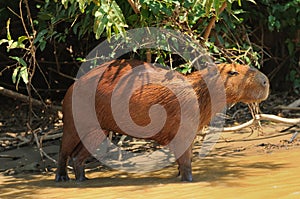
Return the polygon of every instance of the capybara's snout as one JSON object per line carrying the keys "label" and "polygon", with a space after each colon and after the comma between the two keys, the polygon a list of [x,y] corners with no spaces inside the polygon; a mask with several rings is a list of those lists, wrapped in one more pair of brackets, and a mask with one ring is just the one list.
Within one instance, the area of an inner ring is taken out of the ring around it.
{"label": "capybara's snout", "polygon": [[255,78],[257,82],[261,87],[260,90],[258,88],[258,94],[261,94],[258,97],[261,99],[257,101],[261,101],[266,100],[269,94],[269,89],[270,85],[268,77],[259,71],[258,70]]}
{"label": "capybara's snout", "polygon": [[269,81],[267,76],[262,73],[258,71],[257,72],[255,79],[256,79],[256,80],[261,86],[266,88],[268,92],[269,88]]}

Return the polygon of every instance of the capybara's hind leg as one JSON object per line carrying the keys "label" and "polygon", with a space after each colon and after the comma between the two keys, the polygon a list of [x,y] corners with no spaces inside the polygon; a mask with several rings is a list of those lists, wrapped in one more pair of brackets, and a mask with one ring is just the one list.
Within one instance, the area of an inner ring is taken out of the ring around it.
{"label": "capybara's hind leg", "polygon": [[90,155],[89,151],[84,147],[82,143],[80,143],[76,148],[74,152],[71,156],[71,157],[73,161],[73,167],[75,175],[76,180],[79,181],[84,181],[89,179],[85,176],[85,161]]}
{"label": "capybara's hind leg", "polygon": [[181,176],[181,181],[186,181],[191,182],[192,180],[192,170],[191,166],[192,156],[192,144],[177,160],[177,162],[179,166],[179,172]]}
{"label": "capybara's hind leg", "polygon": [[63,181],[68,181],[69,179],[69,177],[67,171],[68,155],[69,154],[67,154],[61,150],[59,154],[59,156],[57,168],[55,179],[56,182]]}

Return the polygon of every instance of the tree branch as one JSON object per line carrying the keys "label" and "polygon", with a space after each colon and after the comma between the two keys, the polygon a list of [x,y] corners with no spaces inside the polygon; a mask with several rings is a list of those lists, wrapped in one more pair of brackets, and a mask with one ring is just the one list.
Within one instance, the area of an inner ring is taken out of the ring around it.
{"label": "tree branch", "polygon": [[128,0],[128,2],[131,6],[133,9],[135,13],[135,14],[139,14],[140,12],[138,8],[133,0]]}
{"label": "tree branch", "polygon": [[[211,32],[211,31],[215,24],[217,17],[218,16],[213,16],[208,25],[206,29],[203,37],[206,40],[204,41],[208,41],[208,38]],[[222,5],[222,6],[219,11],[219,14],[221,14],[227,6],[227,2],[225,1]]]}

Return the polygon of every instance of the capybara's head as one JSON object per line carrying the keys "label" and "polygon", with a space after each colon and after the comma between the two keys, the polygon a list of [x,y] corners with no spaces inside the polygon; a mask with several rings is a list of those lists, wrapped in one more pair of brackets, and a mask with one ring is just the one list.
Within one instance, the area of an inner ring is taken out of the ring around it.
{"label": "capybara's head", "polygon": [[247,103],[260,102],[268,98],[269,92],[269,81],[267,77],[262,73],[258,70],[250,67],[246,65],[234,64],[219,64],[218,67],[225,86],[227,99],[227,103],[231,103],[242,102]]}

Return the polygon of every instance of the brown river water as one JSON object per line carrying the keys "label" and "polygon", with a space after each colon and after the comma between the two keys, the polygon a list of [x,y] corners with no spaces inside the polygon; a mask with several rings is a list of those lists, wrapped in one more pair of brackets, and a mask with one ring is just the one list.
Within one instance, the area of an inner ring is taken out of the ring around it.
{"label": "brown river water", "polygon": [[[245,134],[225,134],[220,141],[215,146],[208,156],[202,159],[198,157],[194,158],[193,165],[193,175],[194,181],[191,183],[182,183],[176,175],[178,166],[174,165],[154,172],[134,174],[130,174],[119,171],[106,169],[100,169],[88,172],[87,176],[90,180],[83,182],[77,182],[73,180],[66,182],[54,182],[54,172],[50,172],[46,174],[34,174],[33,172],[25,173],[21,173],[11,176],[5,176],[0,172],[0,198],[31,198],[35,199],[46,198],[103,198],[107,199],[156,198],[169,199],[194,198],[233,198],[252,199],[261,198],[265,199],[274,198],[300,198],[300,137],[292,144],[286,144],[291,137],[291,133],[281,135],[275,128],[279,128],[278,125],[269,125],[269,127],[264,129],[264,136],[251,135],[250,139],[245,141]],[[70,171],[70,177],[74,180],[74,175]],[[5,160],[1,160],[0,164],[5,164]],[[233,138],[241,141],[232,141]]]}
{"label": "brown river water", "polygon": [[300,198],[300,149],[297,148],[288,150],[278,151],[276,153],[241,156],[199,159],[193,162],[193,167],[194,183],[182,183],[176,177],[176,166],[169,167],[156,172],[142,174],[128,174],[115,171],[94,172],[88,173],[88,177],[92,178],[91,180],[79,183],[74,181],[59,183],[53,182],[54,174],[48,175],[29,175],[21,174],[14,176],[6,176],[0,175],[0,198],[121,198],[193,198],[296,198]]}

